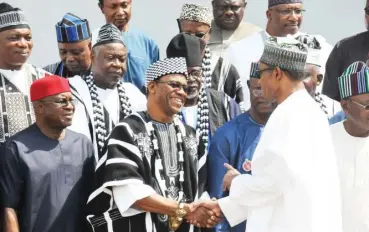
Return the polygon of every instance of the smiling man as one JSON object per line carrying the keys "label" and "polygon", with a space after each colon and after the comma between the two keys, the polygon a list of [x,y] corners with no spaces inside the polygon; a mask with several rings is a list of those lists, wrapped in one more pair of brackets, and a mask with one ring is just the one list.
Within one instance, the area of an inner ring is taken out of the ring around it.
{"label": "smiling man", "polygon": [[92,49],[92,73],[84,78],[77,76],[70,78],[70,83],[72,87],[74,96],[78,99],[81,104],[77,104],[76,108],[75,117],[72,124],[71,129],[88,136],[94,143],[96,154],[102,155],[106,139],[116,124],[127,116],[133,111],[142,110],[146,109],[146,98],[132,83],[123,83],[120,78],[126,71],[127,51],[119,30],[112,24],[106,24],[100,29],[97,41]]}
{"label": "smiling man", "polygon": [[66,78],[71,77],[78,75],[83,77],[89,75],[91,71],[91,34],[88,22],[86,19],[82,19],[74,14],[68,13],[63,17],[61,22],[57,23],[55,27],[56,28],[57,42],[58,42],[59,54],[61,61],[57,63],[46,66],[44,69],[49,72]]}
{"label": "smiling man", "polygon": [[[269,0],[268,4],[268,8],[266,12],[267,20],[266,30],[262,31],[231,45],[225,55],[236,68],[239,73],[241,82],[243,85],[244,101],[247,109],[250,105],[248,89],[246,85],[250,72],[250,64],[259,60],[263,52],[265,42],[270,36],[283,37],[288,35],[292,35],[295,37],[306,34],[299,31],[302,24],[305,8],[304,10],[303,0]],[[317,35],[316,37],[320,43],[321,49],[321,72],[324,76],[325,70],[325,63],[332,49],[332,46],[328,44],[322,36]],[[318,92],[321,92],[321,87],[318,87]]]}
{"label": "smiling man", "polygon": [[4,104],[0,109],[0,145],[9,137],[32,124],[34,121],[34,115],[29,97],[29,87],[33,81],[42,77],[45,75],[45,71],[37,68],[27,63],[33,47],[32,32],[23,12],[19,8],[15,8],[6,3],[1,3],[0,6],[0,99]]}
{"label": "smiling man", "polygon": [[[99,0],[98,6],[105,17],[106,23],[114,24],[121,32],[121,35],[127,49],[127,65],[126,71],[124,74],[124,81],[132,83],[141,91],[144,92],[145,72],[148,67],[159,59],[159,49],[156,43],[143,32],[129,25],[131,17],[132,1],[130,0]],[[93,34],[92,44],[95,44],[98,33],[98,28]]]}
{"label": "smiling man", "polygon": [[223,56],[228,47],[232,44],[249,36],[261,31],[261,28],[249,23],[243,21],[245,11],[247,4],[247,0],[212,0],[213,13],[214,19],[211,26],[212,29],[210,37],[209,46],[213,53],[219,56]]}

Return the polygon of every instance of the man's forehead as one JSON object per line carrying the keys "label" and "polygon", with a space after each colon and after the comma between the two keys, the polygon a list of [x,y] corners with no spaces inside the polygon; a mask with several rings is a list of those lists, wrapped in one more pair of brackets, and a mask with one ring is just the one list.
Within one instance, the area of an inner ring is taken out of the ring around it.
{"label": "man's forehead", "polygon": [[175,81],[183,83],[187,83],[187,81],[186,77],[182,74],[169,74],[167,75],[166,75],[160,78],[161,80],[168,81]]}
{"label": "man's forehead", "polygon": [[81,49],[86,47],[91,42],[89,38],[88,40],[78,41],[80,42],[68,43],[58,43],[59,50],[60,49],[70,49],[68,50],[77,49]]}
{"label": "man's forehead", "polygon": [[222,4],[227,5],[225,4],[230,5],[239,5],[245,2],[244,0],[216,0],[214,1],[218,4]]}
{"label": "man's forehead", "polygon": [[302,8],[303,6],[303,4],[301,3],[293,3],[289,4],[283,4],[277,5],[274,7],[280,8],[287,9]]}
{"label": "man's forehead", "polygon": [[6,30],[2,32],[0,32],[0,34],[7,35],[27,35],[31,34],[31,30],[28,28],[16,28],[14,29]]}
{"label": "man's forehead", "polygon": [[107,3],[114,4],[129,3],[131,3],[131,0],[103,0],[106,1]]}

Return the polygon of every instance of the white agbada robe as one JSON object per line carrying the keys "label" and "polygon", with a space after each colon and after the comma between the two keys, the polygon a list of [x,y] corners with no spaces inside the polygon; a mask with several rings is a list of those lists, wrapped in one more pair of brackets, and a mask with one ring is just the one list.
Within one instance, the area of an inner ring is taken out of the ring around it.
{"label": "white agbada robe", "polygon": [[[271,36],[264,30],[237,42],[230,45],[226,52],[225,56],[236,68],[239,73],[243,89],[245,106],[246,106],[246,110],[250,108],[250,96],[249,89],[246,81],[250,79],[250,68],[252,62],[258,62],[264,51],[265,41]],[[325,70],[325,65],[328,58],[333,48],[330,44],[326,42],[325,38],[319,35],[311,35],[316,37],[320,43],[322,48],[320,53],[321,57],[321,67],[320,71],[324,76]],[[341,110],[340,104],[324,95],[322,95],[324,102],[327,106],[328,113],[328,117],[331,117]],[[293,36],[297,37],[306,33],[299,32]],[[317,91],[321,93],[322,84],[317,87]]]}
{"label": "white agbada robe", "polygon": [[265,127],[259,143],[255,151],[252,162],[252,175],[241,175],[235,178],[232,182],[229,196],[219,200],[219,204],[230,225],[234,226],[247,219],[246,232],[342,232],[339,181],[338,170],[327,118],[306,90],[299,90],[291,95],[279,105],[270,117]]}
{"label": "white agbada robe", "polygon": [[347,133],[344,127],[344,123],[340,122],[331,126],[332,137],[337,157],[338,164],[341,183],[343,232],[369,232],[369,137],[363,138],[353,137]]}
{"label": "white agbada robe", "polygon": [[[97,149],[95,128],[92,124],[93,135],[94,137],[92,140],[90,131],[89,122],[93,122],[93,110],[91,96],[87,84],[80,76],[76,76],[72,78],[68,78],[70,84],[72,88],[73,95],[79,100],[75,107],[75,111],[73,119],[72,124],[68,129],[72,130],[85,135],[93,141],[94,141],[95,152],[97,155]],[[100,100],[103,104],[109,114],[110,121],[110,125],[116,125],[119,121],[119,113],[120,105],[118,92],[117,88],[113,89],[105,89],[97,88],[97,90]],[[145,96],[137,89],[137,87],[130,83],[124,82],[123,86],[129,99],[131,106],[132,112],[144,111],[147,109],[146,105],[147,101]],[[77,89],[77,93],[73,91]]]}

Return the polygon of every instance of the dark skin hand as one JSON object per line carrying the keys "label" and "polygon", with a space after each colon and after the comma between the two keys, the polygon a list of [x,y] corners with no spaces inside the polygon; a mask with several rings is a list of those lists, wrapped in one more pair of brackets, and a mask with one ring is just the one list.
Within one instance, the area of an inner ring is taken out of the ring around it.
{"label": "dark skin hand", "polygon": [[218,224],[223,218],[223,216],[220,209],[218,204],[215,198],[211,199],[213,200],[206,200],[198,201],[194,203],[197,208],[196,212],[197,211],[201,211],[193,217],[186,218],[188,223],[192,224],[198,227],[205,228],[212,228]]}

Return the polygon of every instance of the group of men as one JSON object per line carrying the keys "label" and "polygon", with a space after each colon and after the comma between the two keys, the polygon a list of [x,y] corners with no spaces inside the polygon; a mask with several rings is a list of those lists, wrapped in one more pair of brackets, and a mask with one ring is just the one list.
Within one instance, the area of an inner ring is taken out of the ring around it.
{"label": "group of men", "polygon": [[[302,0],[268,0],[266,30],[242,21],[247,4],[246,0],[212,0],[212,8],[197,4],[184,4],[177,20],[179,32],[169,41],[164,59],[159,59],[159,49],[153,40],[130,24],[132,2],[128,0],[99,0],[98,5],[105,17],[106,24],[92,32],[87,20],[68,12],[55,26],[60,60],[41,69],[26,63],[33,48],[31,28],[23,11],[6,3],[0,3],[0,175],[1,229],[6,232],[33,231],[41,232],[76,231],[112,232],[116,231],[159,232],[175,231],[290,232],[353,232],[369,232],[368,118],[369,106],[369,72],[366,41],[367,32],[345,39],[332,48],[323,37],[300,32],[304,10]],[[369,0],[364,12],[369,20]],[[329,122],[338,117],[339,122],[329,127]]]}

